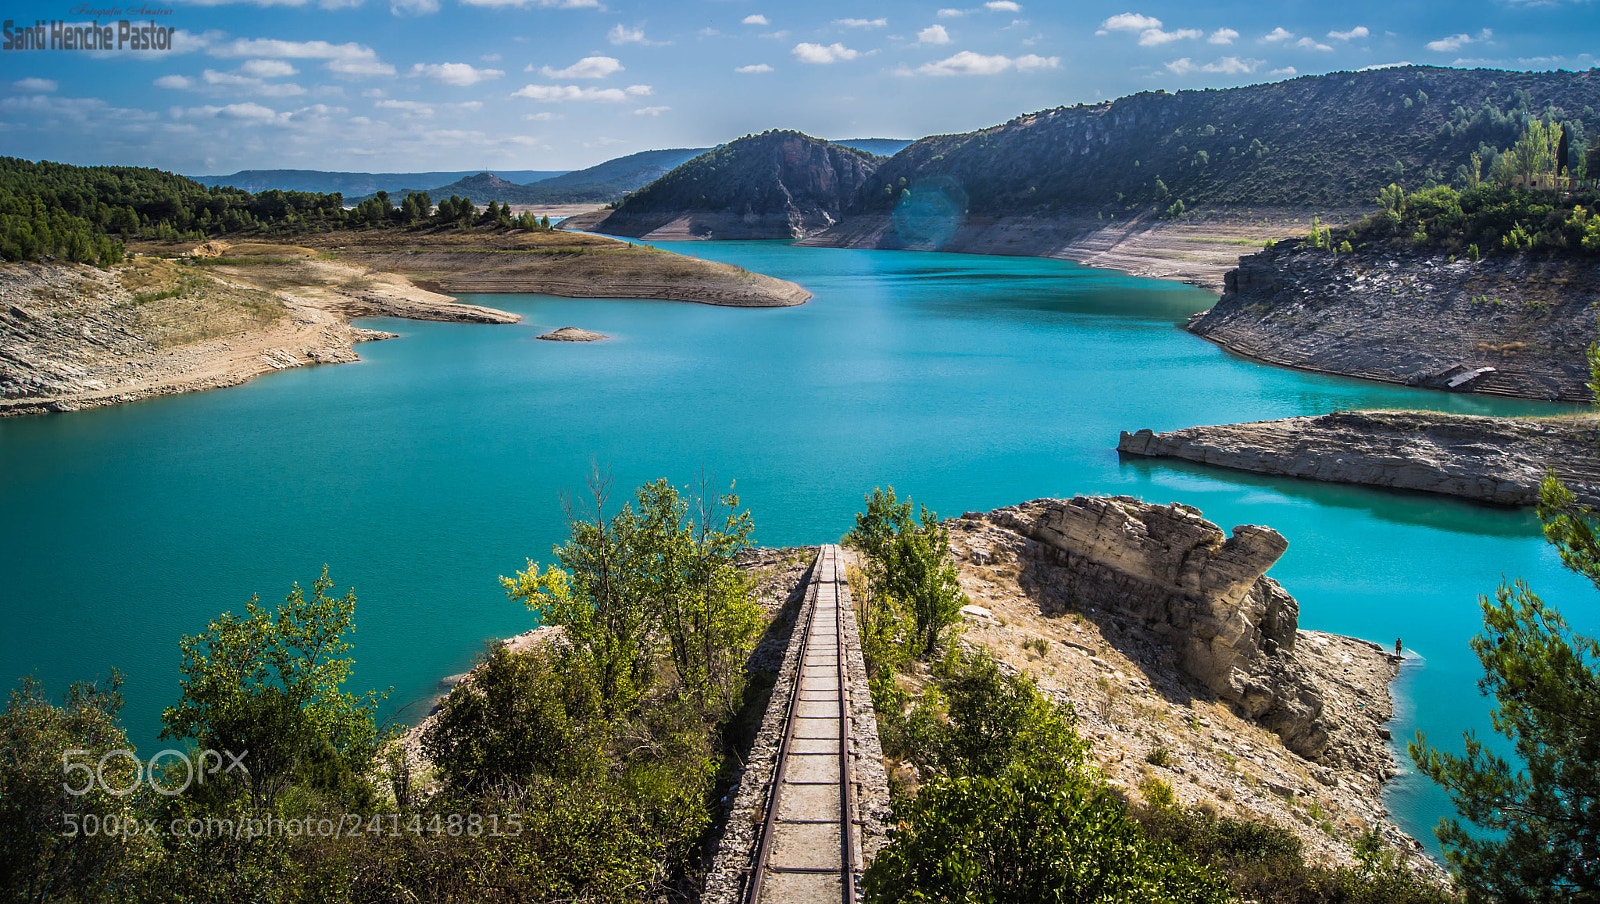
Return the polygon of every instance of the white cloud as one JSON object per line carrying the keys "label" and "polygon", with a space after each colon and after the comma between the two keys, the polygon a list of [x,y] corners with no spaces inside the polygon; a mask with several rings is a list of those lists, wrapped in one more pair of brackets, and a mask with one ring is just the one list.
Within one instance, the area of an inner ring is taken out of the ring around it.
{"label": "white cloud", "polygon": [[469,5],[491,7],[503,7],[510,6],[522,8],[532,7],[545,8],[562,8],[566,9],[579,8],[601,8],[600,0],[460,0]]}
{"label": "white cloud", "polygon": [[833,19],[833,24],[851,28],[864,28],[869,29],[886,27],[887,23],[887,18],[867,19],[855,18]]}
{"label": "white cloud", "polygon": [[10,85],[15,91],[26,93],[47,93],[57,91],[60,84],[55,80],[33,77],[28,77],[14,82]]}
{"label": "white cloud", "polygon": [[671,106],[650,106],[636,109],[632,111],[635,115],[643,115],[657,117],[662,113],[670,110]]}
{"label": "white cloud", "polygon": [[1160,29],[1163,23],[1160,19],[1135,13],[1121,13],[1105,19],[1099,28],[1103,31],[1142,31],[1152,29]]}
{"label": "white cloud", "polygon": [[1264,43],[1279,43],[1291,40],[1295,37],[1294,33],[1288,31],[1281,27],[1276,27],[1273,31],[1264,36],[1260,40]]}
{"label": "white cloud", "polygon": [[1492,37],[1492,29],[1485,28],[1475,37],[1465,34],[1457,34],[1429,42],[1425,45],[1429,50],[1437,52],[1454,52],[1469,44],[1488,42]]}
{"label": "white cloud", "polygon": [[1302,37],[1292,45],[1298,48],[1321,51],[1330,51],[1333,49],[1330,45],[1320,43],[1309,37]]}
{"label": "white cloud", "polygon": [[1212,63],[1196,64],[1189,58],[1181,58],[1165,64],[1166,69],[1176,75],[1187,75],[1197,73],[1226,74],[1233,75],[1252,73],[1266,61],[1254,59],[1244,59],[1234,56],[1220,58]]}
{"label": "white cloud", "polygon": [[824,45],[802,42],[794,47],[791,52],[792,57],[799,62],[811,64],[830,64],[835,62],[852,60],[859,56],[859,52],[836,42],[830,45]]}
{"label": "white cloud", "polygon": [[[1028,71],[1059,68],[1060,62],[1059,57],[1044,57],[1030,54],[1014,59],[1001,55],[984,55],[969,51],[963,51],[943,60],[922,65],[915,70],[916,74],[935,76],[973,76],[994,75],[1013,68],[1019,71]],[[899,70],[897,74],[913,74],[912,70]]]}
{"label": "white cloud", "polygon": [[626,89],[612,88],[603,89],[594,87],[535,85],[528,85],[512,94],[513,97],[523,97],[542,102],[553,103],[572,101],[584,101],[606,103],[622,103],[633,97],[647,96],[654,93],[650,85],[630,85]]}
{"label": "white cloud", "polygon": [[438,12],[440,8],[439,0],[391,0],[390,7],[391,13],[397,16],[414,15],[425,15]]}
{"label": "white cloud", "polygon": [[502,59],[501,53],[488,53],[480,56],[480,61],[487,62],[496,62]]}
{"label": "white cloud", "polygon": [[767,17],[761,14],[751,14],[741,20],[742,24],[749,25],[753,25],[766,26],[771,24]]}
{"label": "white cloud", "polygon": [[561,79],[588,78],[603,78],[625,69],[618,59],[604,56],[589,56],[563,69],[557,70],[549,66],[542,66],[540,72],[548,78]]}
{"label": "white cloud", "polygon": [[1017,13],[1021,11],[1022,7],[1017,3],[1012,0],[990,0],[984,5],[988,10]]}
{"label": "white cloud", "polygon": [[321,40],[300,42],[271,39],[238,39],[229,43],[212,47],[208,52],[215,56],[226,58],[245,57],[323,59],[327,70],[341,75],[358,76],[395,75],[395,70],[392,65],[382,62],[371,48],[356,43],[334,44]]}
{"label": "white cloud", "polygon": [[935,24],[917,33],[917,43],[928,45],[942,45],[950,43],[951,39],[943,25]]}
{"label": "white cloud", "polygon": [[739,73],[745,73],[749,74],[760,73],[767,73],[773,71],[773,67],[764,63],[755,64],[737,67],[735,71]]}
{"label": "white cloud", "polygon": [[387,99],[373,104],[376,108],[397,110],[409,116],[430,117],[435,115],[435,109],[430,105],[415,101]]}
{"label": "white cloud", "polygon": [[278,78],[296,75],[299,71],[290,64],[281,60],[265,59],[253,59],[241,64],[238,70],[241,74],[256,78]]}
{"label": "white cloud", "polygon": [[629,28],[619,23],[612,28],[607,34],[608,41],[614,45],[621,45],[629,43],[648,43],[643,28]]}
{"label": "white cloud", "polygon": [[306,89],[291,82],[267,82],[262,78],[247,73],[254,71],[267,73],[270,78],[294,74],[298,71],[284,62],[272,60],[254,60],[232,72],[205,69],[198,78],[172,74],[157,78],[152,82],[156,87],[171,90],[200,91],[231,97],[246,94],[268,97],[291,97],[307,94]]}
{"label": "white cloud", "polygon": [[255,103],[247,102],[216,106],[210,105],[180,109],[174,112],[177,118],[212,119],[232,120],[250,123],[280,123],[288,121],[290,113],[280,113],[268,107]]}
{"label": "white cloud", "polygon": [[465,87],[487,80],[501,77],[505,72],[495,69],[482,69],[476,68],[467,63],[418,64],[413,65],[411,72],[413,76],[423,76],[441,84],[461,87]]}
{"label": "white cloud", "polygon": [[1295,67],[1291,66],[1281,68],[1270,71],[1268,75],[1272,77],[1288,77],[1297,75],[1297,71]]}
{"label": "white cloud", "polygon": [[1057,56],[1044,57],[1032,54],[1028,54],[1015,59],[1014,64],[1017,70],[1022,72],[1043,69],[1054,69],[1059,68],[1060,60]]}
{"label": "white cloud", "polygon": [[965,11],[960,9],[950,8],[942,8],[937,11],[937,16],[941,18],[955,18],[965,16]]}
{"label": "white cloud", "polygon": [[1207,39],[1208,43],[1216,45],[1227,45],[1231,43],[1240,36],[1239,32],[1233,29],[1224,27],[1216,30]]}
{"label": "white cloud", "polygon": [[1159,28],[1152,28],[1141,32],[1138,42],[1140,46],[1161,46],[1178,40],[1195,39],[1202,37],[1203,31],[1196,29],[1180,29],[1170,32],[1164,31]]}
{"label": "white cloud", "polygon": [[556,119],[563,118],[560,114],[544,111],[525,115],[520,118],[526,121],[551,121]]}
{"label": "white cloud", "polygon": [[1364,26],[1358,26],[1348,31],[1329,31],[1327,37],[1334,40],[1345,41],[1369,37],[1370,33],[1368,29]]}

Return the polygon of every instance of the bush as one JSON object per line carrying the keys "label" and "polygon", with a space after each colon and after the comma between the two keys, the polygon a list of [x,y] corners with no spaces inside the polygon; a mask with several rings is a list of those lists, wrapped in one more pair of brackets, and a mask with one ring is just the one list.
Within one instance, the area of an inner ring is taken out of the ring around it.
{"label": "bush", "polygon": [[1109,791],[1081,775],[1014,767],[996,776],[974,775],[946,776],[923,787],[915,799],[895,811],[898,827],[863,879],[865,902],[974,901],[1167,902],[1193,904],[1229,901],[1226,886],[1163,843],[1148,840]]}

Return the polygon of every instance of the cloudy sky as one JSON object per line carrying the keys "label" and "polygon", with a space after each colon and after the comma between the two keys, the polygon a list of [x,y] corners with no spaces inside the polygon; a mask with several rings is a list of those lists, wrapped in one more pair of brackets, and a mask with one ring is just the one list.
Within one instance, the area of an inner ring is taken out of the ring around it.
{"label": "cloudy sky", "polygon": [[155,166],[189,174],[223,174],[246,168],[296,168],[361,171],[576,169],[625,153],[657,148],[709,146],[767,128],[793,128],[826,138],[911,138],[996,124],[1024,112],[1152,90],[1232,86],[1398,62],[1539,70],[1593,68],[1600,43],[1600,3],[1593,0],[1469,0],[1400,4],[1384,2],[1055,3],[998,0],[951,7],[935,3],[767,2],[756,0],[266,0],[20,1],[0,13],[20,28],[39,20],[152,23],[176,29],[168,51],[0,50],[0,153],[36,159]]}

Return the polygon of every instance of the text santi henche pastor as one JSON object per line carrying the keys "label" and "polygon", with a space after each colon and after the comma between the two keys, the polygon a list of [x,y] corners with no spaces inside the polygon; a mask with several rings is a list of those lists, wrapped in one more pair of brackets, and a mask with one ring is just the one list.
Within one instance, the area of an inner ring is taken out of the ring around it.
{"label": "text santi henche pastor", "polygon": [[3,22],[3,40],[0,44],[0,51],[58,50],[107,51],[161,51],[171,49],[175,27],[158,25],[154,22],[140,23],[124,20],[113,23],[72,23],[56,20],[36,20],[32,26],[18,26],[16,22],[8,19]]}

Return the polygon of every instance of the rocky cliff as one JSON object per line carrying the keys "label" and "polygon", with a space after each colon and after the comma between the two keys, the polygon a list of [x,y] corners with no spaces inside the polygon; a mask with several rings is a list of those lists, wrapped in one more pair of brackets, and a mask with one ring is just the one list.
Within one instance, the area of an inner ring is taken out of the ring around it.
{"label": "rocky cliff", "polygon": [[879,163],[871,154],[793,132],[772,132],[737,140],[687,162],[628,197],[616,209],[568,219],[563,226],[616,235],[654,239],[792,239],[820,231],[838,223],[844,206]]}
{"label": "rocky cliff", "polygon": [[1230,537],[1193,508],[1179,504],[1160,506],[1121,496],[1039,500],[987,513],[967,513],[962,522],[984,522],[1033,541],[1017,551],[1033,573],[1028,579],[1046,615],[1077,611],[1095,619],[1110,619],[1142,638],[1155,659],[1170,658],[1178,668],[1247,717],[1277,733],[1289,749],[1311,761],[1343,763],[1356,747],[1333,742],[1341,723],[1325,713],[1325,693],[1318,679],[1296,655],[1298,603],[1265,573],[1287,548],[1287,541],[1273,529],[1252,525],[1237,526]]}
{"label": "rocky cliff", "polygon": [[1596,305],[1600,303],[1600,269],[1592,261],[1528,254],[1502,255],[1477,261],[1426,254],[1377,250],[1337,254],[1291,241],[1243,258],[1225,280],[1223,295],[1212,309],[1192,317],[1187,329],[1232,351],[1272,364],[1414,386],[1538,399],[1588,401],[1586,349],[1596,338]]}
{"label": "rocky cliff", "polygon": [[1338,413],[1241,424],[1196,427],[1160,434],[1147,430],[1121,433],[1118,452],[1143,456],[1177,458],[1230,469],[1324,481],[1446,494],[1502,505],[1535,505],[1541,480],[1550,469],[1588,505],[1600,505],[1600,430],[1593,418],[1520,419],[1399,411]]}

